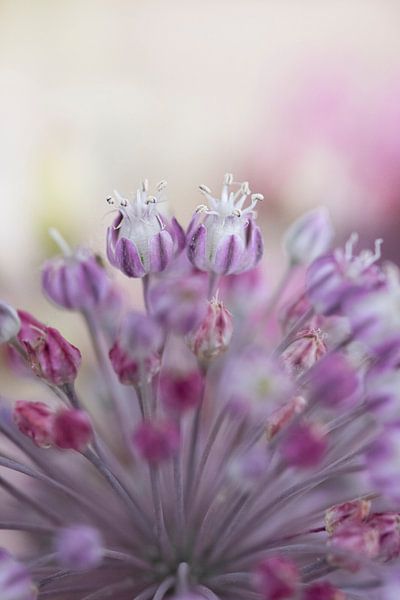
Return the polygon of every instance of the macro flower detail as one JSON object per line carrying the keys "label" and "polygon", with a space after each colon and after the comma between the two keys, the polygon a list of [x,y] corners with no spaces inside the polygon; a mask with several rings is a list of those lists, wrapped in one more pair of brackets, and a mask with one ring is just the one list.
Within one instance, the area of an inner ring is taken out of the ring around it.
{"label": "macro flower detail", "polygon": [[[400,357],[399,287],[397,267],[379,263],[380,246],[353,256],[354,235],[345,248],[320,255],[331,243],[330,227],[308,216],[294,227],[290,243],[293,256],[283,282],[291,284],[293,271],[302,276],[297,286],[264,286],[261,265],[253,270],[261,255],[262,241],[253,213],[260,196],[253,196],[247,209],[248,184],[235,184],[230,174],[225,180],[222,198],[216,201],[203,186],[209,205],[197,212],[185,238],[179,228],[159,213],[163,185],[153,200],[144,185],[131,207],[121,198],[117,220],[107,233],[110,264],[139,282],[125,282],[142,288],[144,309],[140,311],[130,289],[124,297],[90,250],[65,249],[64,256],[47,262],[41,275],[44,295],[62,309],[74,310],[85,326],[93,349],[85,347],[85,365],[79,351],[55,329],[25,312],[0,303],[0,340],[12,357],[6,381],[16,379],[0,399],[0,486],[2,494],[0,530],[12,552],[0,550],[0,600],[353,600],[397,600],[399,594],[400,528],[400,418],[399,405]],[[258,298],[247,301],[253,290]]]}
{"label": "macro flower detail", "polygon": [[[200,270],[212,272],[218,275],[236,274],[255,267],[262,257],[263,249],[263,243],[260,230],[255,223],[255,210],[257,203],[263,199],[262,194],[252,194],[247,181],[237,185],[233,180],[233,175],[227,173],[225,177],[220,199],[214,198],[207,186],[200,186],[200,190],[206,198],[208,205],[199,205],[188,229],[188,256],[193,265]],[[246,200],[251,195],[251,203],[245,207]],[[231,186],[237,186],[236,192],[231,190]]]}
{"label": "macro flower detail", "polygon": [[118,215],[108,230],[107,237],[107,255],[111,263],[129,277],[142,277],[150,273],[161,272],[167,267],[174,255],[182,249],[185,243],[183,231],[175,218],[168,220],[160,212],[157,205],[165,200],[166,181],[162,181],[158,185],[154,195],[149,195],[148,184],[146,180],[137,191],[136,196],[131,202],[115,193],[116,201],[111,197],[107,199],[110,205],[118,203]]}

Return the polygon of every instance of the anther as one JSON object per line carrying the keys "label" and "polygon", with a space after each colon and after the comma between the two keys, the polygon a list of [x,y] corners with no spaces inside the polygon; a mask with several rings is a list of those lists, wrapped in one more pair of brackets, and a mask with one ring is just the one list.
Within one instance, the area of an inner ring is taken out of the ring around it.
{"label": "anther", "polygon": [[208,211],[208,207],[205,205],[200,205],[195,209],[195,213],[197,214],[201,213],[206,212]]}
{"label": "anther", "polygon": [[144,179],[142,183],[142,191],[147,192],[148,190],[149,185],[148,184],[148,180],[146,179]]}
{"label": "anther", "polygon": [[241,210],[236,208],[232,212],[232,216],[242,217],[240,216],[242,216],[242,212]]}
{"label": "anther", "polygon": [[162,180],[157,184],[156,189],[159,193],[160,192],[164,190],[167,186],[167,182],[166,180]]}
{"label": "anther", "polygon": [[249,185],[250,184],[246,181],[241,184],[241,192],[246,195],[249,195],[251,192]]}
{"label": "anther", "polygon": [[226,173],[224,179],[224,184],[227,185],[232,185],[234,178],[232,173]]}
{"label": "anther", "polygon": [[110,196],[109,195],[106,199],[106,201],[109,205],[113,205],[114,203],[114,199]]}
{"label": "anther", "polygon": [[199,189],[202,193],[207,194],[211,194],[211,190],[205,185],[201,184],[200,186],[199,184]]}
{"label": "anther", "polygon": [[251,199],[253,202],[257,202],[265,200],[263,194],[259,193],[256,193],[251,195]]}

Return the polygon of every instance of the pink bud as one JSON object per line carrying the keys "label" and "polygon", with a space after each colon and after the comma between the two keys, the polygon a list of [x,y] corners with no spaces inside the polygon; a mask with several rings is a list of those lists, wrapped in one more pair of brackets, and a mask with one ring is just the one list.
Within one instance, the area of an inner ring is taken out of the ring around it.
{"label": "pink bud", "polygon": [[290,374],[294,375],[300,375],[312,367],[326,352],[326,347],[322,331],[318,329],[307,329],[299,332],[294,339],[284,351],[281,356],[284,365]]}
{"label": "pink bud", "polygon": [[346,600],[346,596],[341,590],[334,586],[328,581],[320,581],[311,585],[304,590],[301,600]]}
{"label": "pink bud", "polygon": [[118,341],[116,341],[110,351],[109,356],[113,367],[121,383],[125,385],[137,385],[140,381],[141,377],[146,376],[149,382],[160,369],[160,358],[158,354],[154,353],[146,357],[139,359],[134,359],[123,349]]}
{"label": "pink bud", "polygon": [[63,409],[54,416],[53,431],[53,444],[62,449],[72,449],[80,452],[84,451],[92,439],[93,433],[92,426],[89,417],[84,411],[76,409]]}
{"label": "pink bud", "polygon": [[347,502],[333,506],[325,512],[325,528],[331,536],[339,525],[340,527],[345,522],[353,521],[352,522],[360,523],[368,517],[371,509],[371,501],[364,499],[359,499],[353,501]]}
{"label": "pink bud", "polygon": [[400,515],[397,513],[382,513],[380,514],[373,514],[368,520],[368,525],[377,531],[379,538],[379,555],[382,560],[389,561],[399,557],[400,553]]}
{"label": "pink bud", "polygon": [[263,600],[284,600],[295,599],[300,582],[300,575],[296,564],[291,560],[282,556],[273,556],[263,560],[257,567],[254,574],[254,586],[261,595]]}
{"label": "pink bud", "polygon": [[305,399],[301,396],[296,396],[282,406],[278,408],[272,413],[267,422],[266,432],[268,441],[273,439],[282,429],[286,427],[295,416],[302,413],[307,404]]}
{"label": "pink bud", "polygon": [[326,432],[323,426],[318,423],[307,423],[303,422],[295,425],[289,429],[281,443],[280,450],[285,461],[291,466],[299,468],[309,468],[314,467],[320,464],[326,452],[327,446]]}
{"label": "pink bud", "polygon": [[39,447],[50,447],[52,444],[52,430],[54,415],[54,411],[50,410],[48,406],[41,402],[35,402],[17,401],[14,409],[13,416],[15,422],[21,433],[28,437]]}
{"label": "pink bud", "polygon": [[46,326],[24,311],[17,311],[21,321],[21,329],[18,334],[18,339],[25,348],[31,368],[36,375],[44,379],[50,383],[58,386],[73,382],[76,378],[81,362],[81,354],[78,348],[69,343],[56,329]]}
{"label": "pink bud", "polygon": [[179,414],[198,406],[201,401],[203,386],[203,379],[198,371],[183,372],[168,370],[162,373],[160,380],[161,399],[166,409]]}
{"label": "pink bud", "polygon": [[189,347],[200,361],[207,362],[225,352],[229,345],[233,334],[233,327],[232,316],[221,301],[214,299],[209,303],[207,314],[199,327],[189,335],[187,339]]}
{"label": "pink bud", "polygon": [[371,559],[376,558],[379,554],[380,547],[378,530],[363,523],[348,522],[344,524],[336,529],[329,542],[332,552],[328,557],[330,564],[347,569],[352,572],[359,571],[361,564],[356,557],[367,559]]}
{"label": "pink bud", "polygon": [[134,432],[133,437],[134,444],[142,458],[151,463],[156,464],[168,459],[178,451],[180,443],[180,434],[178,429],[174,422],[165,420],[157,422],[145,422],[140,424]]}

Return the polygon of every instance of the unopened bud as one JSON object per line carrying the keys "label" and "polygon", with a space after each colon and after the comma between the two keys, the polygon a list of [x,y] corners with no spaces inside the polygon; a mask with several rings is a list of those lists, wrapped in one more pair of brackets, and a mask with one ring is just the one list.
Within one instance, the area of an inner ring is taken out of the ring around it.
{"label": "unopened bud", "polygon": [[318,329],[307,329],[299,332],[294,339],[284,351],[281,356],[284,365],[292,376],[300,375],[311,368],[326,352],[326,347],[322,331]]}
{"label": "unopened bud", "polygon": [[293,223],[286,232],[284,239],[284,246],[289,258],[291,264],[308,264],[327,251],[331,243],[333,236],[333,229],[328,211],[322,207],[315,210],[308,212]]}
{"label": "unopened bud", "polygon": [[76,409],[63,409],[55,415],[53,426],[53,444],[59,448],[75,450],[79,452],[84,451],[90,442],[93,436],[92,426],[88,415],[84,411]]}
{"label": "unopened bud", "polygon": [[275,436],[289,424],[295,416],[301,414],[307,405],[305,398],[301,396],[296,396],[282,406],[273,411],[267,422],[266,432],[268,441],[272,440]]}
{"label": "unopened bud", "polygon": [[371,501],[364,499],[358,499],[356,500],[347,502],[330,507],[325,513],[325,528],[329,535],[332,535],[337,527],[343,525],[343,523],[351,521],[353,522],[360,523],[368,517],[371,509]]}
{"label": "unopened bud", "polygon": [[233,322],[231,313],[225,307],[221,301],[214,299],[209,303],[207,314],[200,326],[188,336],[187,341],[189,346],[192,351],[200,361],[206,363],[226,351],[230,343],[233,333]]}
{"label": "unopened bud", "polygon": [[103,545],[100,533],[97,529],[87,525],[73,525],[60,530],[57,534],[55,542],[55,548],[58,561],[62,566],[70,570],[79,571],[87,570],[97,567],[101,562],[103,555]]}
{"label": "unopened bud", "polygon": [[54,413],[45,403],[37,402],[17,401],[14,410],[13,415],[14,421],[22,434],[28,437],[39,447],[45,448],[52,446],[52,432]]}
{"label": "unopened bud", "polygon": [[133,437],[133,443],[141,457],[150,463],[157,464],[172,457],[178,451],[180,443],[180,435],[179,430],[174,422],[165,420],[166,421],[154,421],[141,423],[134,432]]}

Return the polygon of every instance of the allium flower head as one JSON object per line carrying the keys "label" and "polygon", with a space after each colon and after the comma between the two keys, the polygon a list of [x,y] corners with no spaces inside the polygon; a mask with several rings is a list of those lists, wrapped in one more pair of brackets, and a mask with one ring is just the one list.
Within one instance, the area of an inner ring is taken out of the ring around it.
{"label": "allium flower head", "polygon": [[[256,265],[263,245],[253,214],[258,195],[244,208],[249,191],[247,184],[235,186],[230,175],[226,176],[221,200],[215,200],[203,186],[210,207],[197,211],[189,229],[186,249],[199,274],[178,251],[183,241],[175,224],[161,216],[157,207],[163,185],[154,201],[143,186],[132,206],[120,199],[119,215],[108,233],[109,262],[130,277],[142,277],[145,311],[123,309],[119,291],[92,253],[72,250],[70,256],[45,263],[43,279],[44,294],[62,308],[76,311],[88,330],[97,364],[82,382],[80,351],[57,330],[28,313],[0,304],[0,338],[32,381],[31,394],[25,378],[23,398],[0,398],[1,530],[9,532],[2,545],[12,542],[13,553],[0,549],[0,600],[397,600],[399,591],[400,523],[400,337],[394,267],[379,265],[379,249],[353,256],[352,243],[306,264],[330,244],[330,230],[308,217],[294,228],[293,247],[305,260],[291,258],[282,282],[264,298],[259,273],[238,274]],[[281,294],[292,274],[304,264],[308,269],[307,285],[284,300]],[[257,291],[257,311],[246,296]]]}

